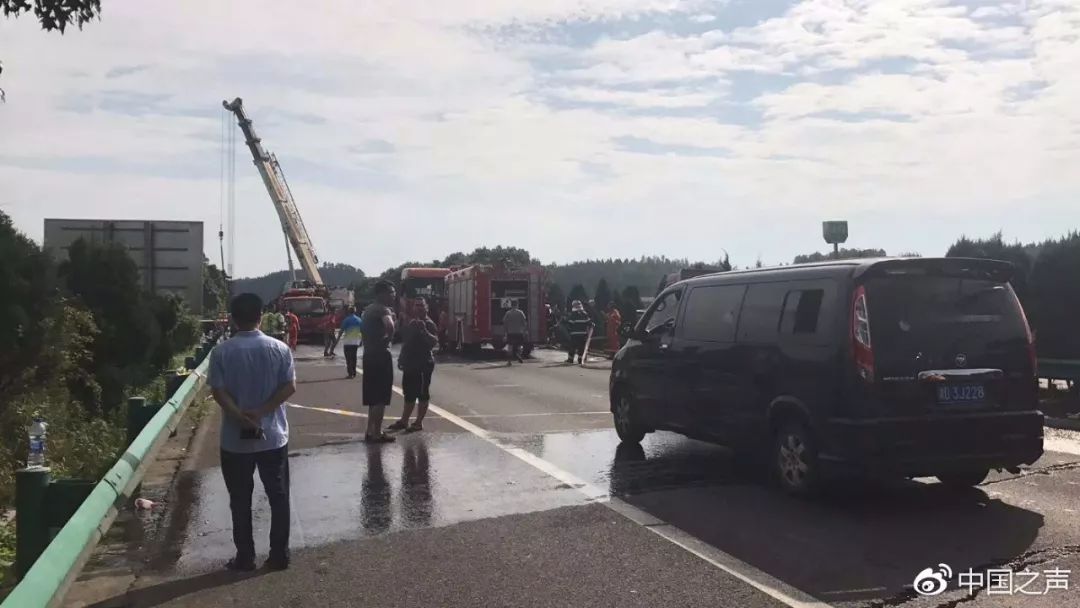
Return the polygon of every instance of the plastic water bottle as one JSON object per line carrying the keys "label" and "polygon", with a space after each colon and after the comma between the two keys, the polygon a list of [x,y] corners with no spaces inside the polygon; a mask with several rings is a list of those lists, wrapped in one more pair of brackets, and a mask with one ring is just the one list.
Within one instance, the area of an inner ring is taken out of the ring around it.
{"label": "plastic water bottle", "polygon": [[35,417],[32,424],[28,427],[29,447],[29,451],[27,459],[27,468],[44,467],[46,463],[45,458],[45,452],[47,425],[41,417]]}

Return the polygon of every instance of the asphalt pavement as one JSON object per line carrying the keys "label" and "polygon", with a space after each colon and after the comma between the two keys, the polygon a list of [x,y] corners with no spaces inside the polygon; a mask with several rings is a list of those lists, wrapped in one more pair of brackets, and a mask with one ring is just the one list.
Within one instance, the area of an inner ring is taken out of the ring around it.
{"label": "asphalt pavement", "polygon": [[[241,576],[220,572],[232,552],[227,497],[218,467],[216,419],[199,442],[172,525],[129,599],[134,606],[785,606],[1080,606],[1076,588],[1044,591],[1048,570],[1080,570],[1080,443],[1074,433],[1048,430],[1047,456],[1018,475],[998,474],[971,492],[950,492],[929,480],[832,488],[822,499],[789,499],[752,473],[736,468],[726,450],[668,433],[651,433],[639,449],[620,445],[611,427],[607,398],[608,362],[599,359],[582,366],[564,364],[562,354],[541,350],[525,364],[509,367],[494,358],[440,360],[432,387],[433,409],[422,432],[398,436],[397,443],[372,447],[361,442],[365,422],[360,379],[346,380],[342,359],[324,360],[314,348],[302,347],[298,355],[299,389],[289,409],[294,561],[289,571]],[[1041,575],[1021,592],[995,594],[957,589],[957,577],[940,596],[922,597],[911,589],[916,574],[945,563],[954,573],[1023,568]],[[269,517],[266,500],[256,488],[256,549],[265,556]],[[400,396],[396,394],[386,422],[401,414]],[[1080,574],[1068,573],[1070,588],[1080,584]]]}

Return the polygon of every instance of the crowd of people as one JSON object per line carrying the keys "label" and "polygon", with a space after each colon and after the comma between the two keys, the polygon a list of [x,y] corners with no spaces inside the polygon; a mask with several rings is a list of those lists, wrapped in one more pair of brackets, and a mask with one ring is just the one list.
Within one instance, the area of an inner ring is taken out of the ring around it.
{"label": "crowd of people", "polygon": [[[259,473],[271,510],[270,553],[266,565],[272,569],[286,569],[289,564],[288,538],[290,525],[287,399],[296,391],[295,352],[300,332],[299,318],[291,311],[273,305],[265,307],[257,295],[245,292],[231,302],[230,313],[235,330],[232,337],[211,352],[209,381],[214,397],[223,410],[220,445],[223,478],[229,495],[236,555],[226,566],[231,570],[248,571],[256,568],[251,510],[255,471]],[[440,345],[440,325],[431,319],[427,301],[418,299],[408,321],[399,327],[395,313],[396,291],[391,283],[383,281],[375,285],[375,300],[359,314],[353,306],[347,309],[334,335],[332,324],[326,334],[324,355],[332,357],[338,343],[343,345],[346,377],[351,379],[363,373],[362,402],[368,411],[364,440],[372,445],[394,442],[396,437],[386,431],[421,432],[430,401],[430,389],[436,365],[434,352]],[[581,363],[596,324],[583,302],[573,301],[569,313],[549,309],[546,314],[568,347],[567,363]],[[529,319],[516,300],[512,300],[502,318],[508,366],[524,362],[522,350],[529,342]],[[393,393],[394,364],[390,346],[396,333],[402,340],[397,366],[401,372],[404,405],[402,416],[383,430],[383,421]],[[617,350],[622,316],[613,304],[606,313],[606,350]]]}

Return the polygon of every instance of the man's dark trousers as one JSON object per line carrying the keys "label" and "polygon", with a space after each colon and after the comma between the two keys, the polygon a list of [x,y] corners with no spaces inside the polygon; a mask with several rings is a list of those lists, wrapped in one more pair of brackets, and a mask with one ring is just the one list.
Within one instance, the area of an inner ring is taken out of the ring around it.
{"label": "man's dark trousers", "polygon": [[587,334],[573,334],[570,339],[570,345],[568,351],[569,358],[572,359],[575,357],[583,357],[585,345],[587,340]]}
{"label": "man's dark trousers", "polygon": [[347,374],[350,378],[356,376],[358,345],[344,345],[344,353],[346,361]]}
{"label": "man's dark trousers", "polygon": [[290,503],[288,445],[278,449],[249,453],[221,451],[222,472],[230,498],[230,507],[232,515],[233,537],[239,561],[253,562],[255,557],[252,523],[252,495],[254,487],[254,473],[257,467],[271,510],[270,555],[275,558],[287,559],[290,524]]}

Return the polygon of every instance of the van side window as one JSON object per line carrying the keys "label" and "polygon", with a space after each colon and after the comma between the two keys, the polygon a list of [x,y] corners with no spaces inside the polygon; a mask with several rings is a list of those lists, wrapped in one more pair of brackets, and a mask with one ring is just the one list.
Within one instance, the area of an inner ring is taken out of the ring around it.
{"label": "van side window", "polygon": [[820,289],[790,290],[785,299],[784,309],[781,328],[781,334],[796,334],[811,335],[816,333],[824,296],[824,290]]}
{"label": "van side window", "polygon": [[750,285],[743,305],[738,327],[738,341],[749,343],[771,343],[775,341],[779,330],[781,315],[785,302],[785,298],[791,287],[790,281],[783,283],[758,283]]}
{"label": "van side window", "polygon": [[746,285],[697,286],[690,292],[682,325],[682,336],[689,340],[695,340],[717,342],[733,342],[743,297],[746,291]]}
{"label": "van side window", "polygon": [[665,294],[653,308],[645,325],[645,331],[649,332],[670,320],[675,318],[682,291],[682,289]]}

